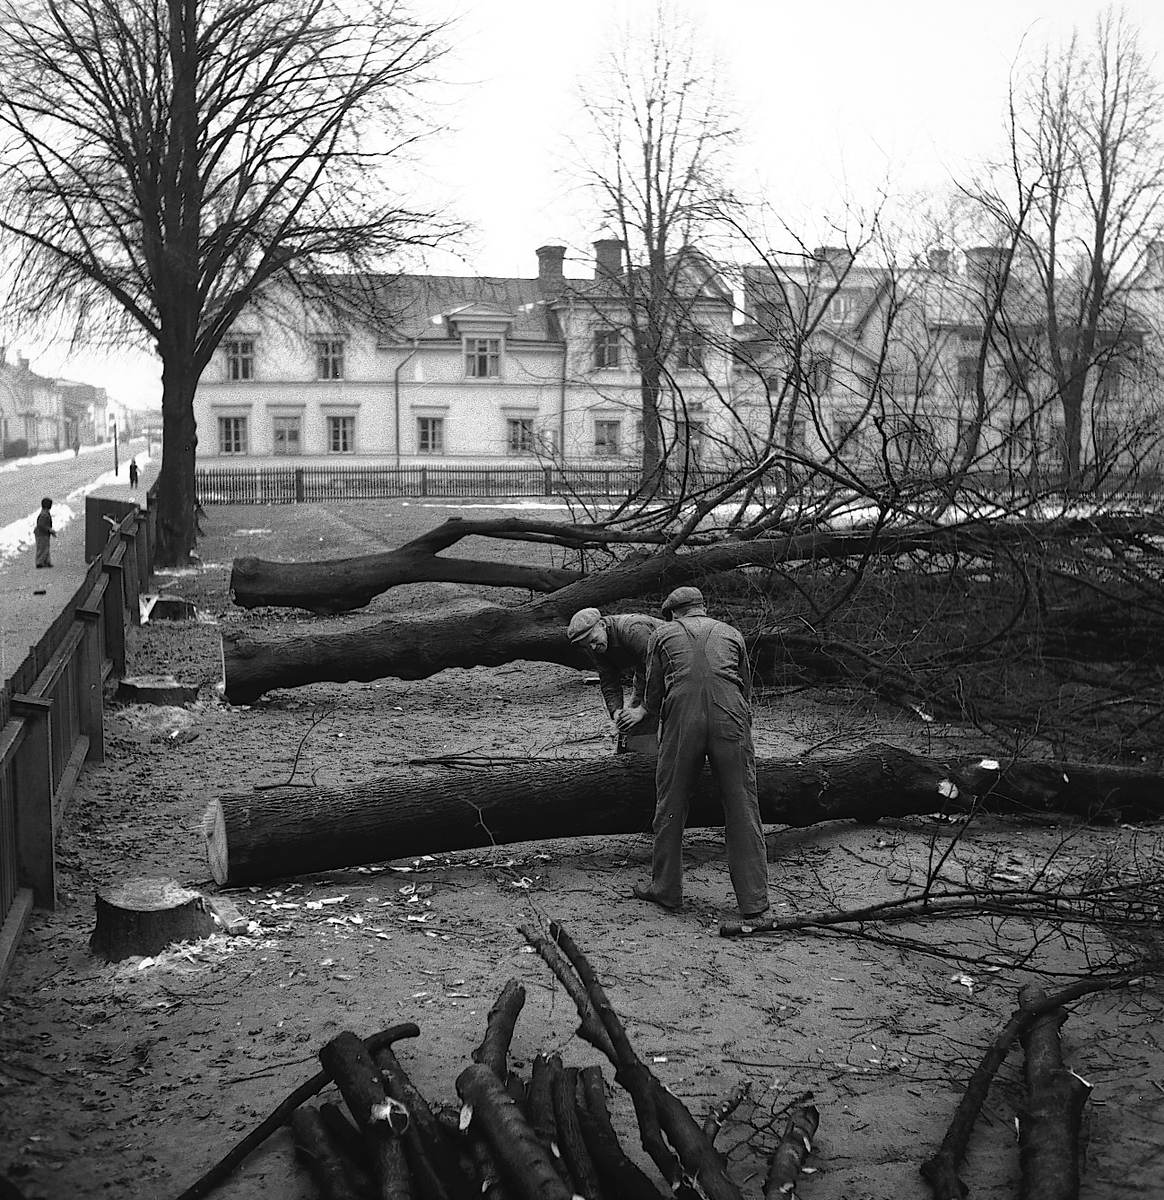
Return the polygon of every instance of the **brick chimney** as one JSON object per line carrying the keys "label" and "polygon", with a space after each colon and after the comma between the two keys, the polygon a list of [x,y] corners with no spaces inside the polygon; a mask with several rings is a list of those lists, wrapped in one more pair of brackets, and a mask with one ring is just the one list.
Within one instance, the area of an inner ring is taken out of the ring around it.
{"label": "brick chimney", "polygon": [[935,274],[945,275],[949,273],[950,250],[935,248],[927,251],[927,259],[928,269]]}
{"label": "brick chimney", "polygon": [[968,275],[972,278],[981,281],[991,281],[997,283],[1000,276],[1004,251],[1000,246],[979,246],[968,248],[964,251]]}
{"label": "brick chimney", "polygon": [[598,280],[618,278],[622,274],[623,266],[623,243],[620,239],[610,238],[596,240],[593,244],[595,255],[594,279]]}
{"label": "brick chimney", "polygon": [[853,263],[855,255],[846,247],[822,246],[816,248],[813,252],[813,257],[818,265],[822,266],[826,265],[831,266],[838,275],[845,273]]}
{"label": "brick chimney", "polygon": [[561,292],[564,288],[564,275],[563,264],[566,251],[565,247],[557,245],[546,245],[538,248],[536,252],[538,260],[538,291],[544,295]]}

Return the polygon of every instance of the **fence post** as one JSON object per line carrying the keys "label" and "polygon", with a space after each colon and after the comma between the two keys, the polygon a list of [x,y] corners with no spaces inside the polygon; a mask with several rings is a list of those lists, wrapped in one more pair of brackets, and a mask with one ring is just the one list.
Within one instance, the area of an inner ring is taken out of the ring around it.
{"label": "fence post", "polygon": [[302,467],[295,469],[295,502],[300,503],[305,502],[305,492],[304,471]]}
{"label": "fence post", "polygon": [[124,615],[127,602],[125,591],[124,569],[121,564],[103,563],[103,569],[109,577],[110,584],[103,597],[106,643],[113,666],[113,674],[118,678],[124,677],[126,671]]}
{"label": "fence post", "polygon": [[52,701],[47,698],[18,694],[12,696],[12,711],[25,719],[27,731],[15,757],[15,814],[17,867],[19,880],[32,889],[34,905],[51,909],[56,907],[51,726]]}
{"label": "fence post", "polygon": [[544,495],[548,497],[553,495],[553,480],[552,476],[553,470],[553,466],[547,466],[543,468],[544,476]]}
{"label": "fence post", "polygon": [[427,467],[421,467],[421,496],[426,498],[428,494],[427,481]]}
{"label": "fence post", "polygon": [[141,585],[138,573],[136,538],[132,531],[120,530],[120,536],[125,548],[125,552],[122,563],[125,583],[124,601],[130,623],[136,625],[140,624],[140,609],[139,600]]}
{"label": "fence post", "polygon": [[85,634],[80,648],[81,660],[81,685],[84,695],[80,697],[82,714],[81,729],[89,738],[87,761],[104,762],[104,752],[102,664],[100,654],[99,623],[102,617],[100,610],[83,607],[78,607],[75,611],[76,619],[85,625]]}

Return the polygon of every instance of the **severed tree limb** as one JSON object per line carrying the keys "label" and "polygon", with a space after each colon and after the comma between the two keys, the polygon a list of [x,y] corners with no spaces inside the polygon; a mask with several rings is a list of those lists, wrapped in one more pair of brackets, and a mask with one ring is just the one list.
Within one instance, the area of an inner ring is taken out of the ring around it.
{"label": "severed tree limb", "polygon": [[[1083,1109],[1091,1090],[1090,1084],[1063,1065],[1058,1031],[1067,1018],[1066,1010],[1058,1007],[1042,1011],[1020,1034],[1025,1054],[1025,1070],[1028,1092],[1025,1108],[1020,1112],[1019,1135],[1021,1170],[1019,1200],[1077,1200],[1080,1187],[1080,1161],[1079,1132]],[[1047,999],[1041,988],[1028,984],[1020,991],[1020,1008],[1026,1012],[1046,1005]]]}
{"label": "severed tree limb", "polygon": [[600,1067],[592,1066],[583,1069],[580,1076],[586,1103],[579,1111],[579,1122],[587,1148],[611,1195],[619,1200],[663,1200],[663,1196],[649,1176],[636,1164],[627,1157],[612,1125],[606,1104],[604,1084]]}
{"label": "severed tree limb", "polygon": [[549,1155],[534,1130],[493,1071],[483,1064],[472,1064],[457,1077],[456,1088],[463,1101],[472,1107],[471,1129],[476,1124],[484,1131],[496,1159],[508,1173],[518,1194],[525,1200],[572,1200],[571,1190],[560,1178]]}
{"label": "severed tree limb", "polygon": [[564,1069],[560,1055],[556,1053],[547,1056],[539,1053],[533,1061],[529,1087],[524,1109],[531,1126],[541,1141],[560,1177],[574,1191],[573,1183],[568,1166],[561,1154],[553,1100],[555,1082]]}
{"label": "severed tree limb", "polygon": [[850,910],[825,910],[784,918],[745,919],[727,916],[720,921],[720,937],[752,936],[845,924],[962,916],[967,913],[1012,915],[1026,913],[1042,917],[1111,925],[1119,920],[1122,908],[1128,907],[1128,923],[1135,924],[1150,919],[1144,912],[1146,893],[1152,886],[1139,883],[1086,888],[1074,892],[1058,890],[967,888],[905,896]]}
{"label": "severed tree limb", "polygon": [[318,1110],[309,1106],[304,1106],[295,1110],[290,1117],[291,1130],[297,1154],[307,1167],[319,1188],[324,1200],[363,1200],[367,1194],[358,1186],[345,1150],[333,1136]]}
{"label": "severed tree limb", "polygon": [[516,1021],[524,1005],[526,997],[525,989],[517,979],[509,979],[488,1014],[486,1032],[481,1043],[472,1053],[472,1060],[490,1067],[501,1080],[506,1080],[509,1074],[507,1056]]}
{"label": "severed tree limb", "polygon": [[413,1192],[401,1136],[410,1124],[407,1109],[387,1096],[377,1068],[364,1043],[352,1033],[344,1031],[324,1045],[319,1053],[321,1063],[332,1075],[352,1114],[370,1146],[377,1186],[377,1200],[413,1200]]}
{"label": "severed tree limb", "polygon": [[[549,922],[549,933],[573,967],[610,1039],[615,1052],[616,1079],[631,1095],[639,1122],[643,1145],[677,1195],[687,1190],[689,1177],[710,1200],[741,1200],[741,1193],[727,1175],[722,1160],[682,1102],[665,1088],[636,1054],[616,1013],[590,964],[564,929],[557,922]],[[675,1158],[661,1136],[663,1129],[677,1152],[681,1169],[677,1171]]]}
{"label": "severed tree limb", "polygon": [[468,1136],[478,1193],[482,1200],[510,1200],[510,1193],[504,1181],[499,1167],[486,1137],[470,1128]]}
{"label": "severed tree limb", "polygon": [[805,1102],[797,1104],[789,1110],[787,1123],[783,1134],[772,1155],[765,1185],[764,1200],[794,1200],[796,1183],[805,1162],[812,1150],[812,1142],[819,1124],[819,1112],[813,1104],[806,1102],[811,1100],[813,1094],[809,1093],[804,1098]]}
{"label": "severed tree limb", "polygon": [[974,1124],[985,1100],[991,1080],[1017,1037],[1038,1016],[1092,993],[1126,986],[1132,976],[1125,973],[1081,980],[1039,1003],[1015,1011],[1007,1024],[991,1044],[969,1080],[939,1150],[919,1168],[930,1186],[936,1200],[963,1200],[969,1190],[959,1177],[957,1170],[964,1157]]}
{"label": "severed tree limb", "polygon": [[[175,1200],[199,1200],[225,1179],[237,1165],[285,1123],[299,1106],[325,1088],[333,1080],[330,1072],[325,1068],[289,1094],[258,1127],[245,1136],[217,1163],[178,1196]],[[414,1022],[404,1022],[390,1027],[365,1039],[365,1045],[373,1049],[390,1045],[399,1040],[418,1037],[420,1030]]]}
{"label": "severed tree limb", "polygon": [[404,1149],[414,1181],[423,1200],[474,1200],[473,1186],[460,1169],[454,1152],[424,1097],[415,1086],[390,1047],[385,1047],[373,1053],[372,1058],[381,1075],[387,1095],[403,1104],[409,1113],[408,1127],[403,1134]]}
{"label": "severed tree limb", "polygon": [[362,1173],[363,1181],[367,1186],[365,1190],[371,1191],[371,1180],[372,1164],[367,1143],[339,1106],[329,1101],[319,1105],[318,1112],[333,1139],[343,1148],[358,1170]]}
{"label": "severed tree limb", "polygon": [[714,1106],[703,1121],[702,1128],[704,1134],[710,1142],[714,1142],[724,1123],[750,1093],[751,1084],[749,1080],[739,1084],[727,1098]]}
{"label": "severed tree limb", "polygon": [[576,1192],[586,1200],[605,1200],[605,1195],[584,1140],[577,1113],[577,1097],[580,1075],[576,1068],[564,1068],[554,1075],[552,1090],[553,1113],[557,1132],[557,1144],[574,1183]]}

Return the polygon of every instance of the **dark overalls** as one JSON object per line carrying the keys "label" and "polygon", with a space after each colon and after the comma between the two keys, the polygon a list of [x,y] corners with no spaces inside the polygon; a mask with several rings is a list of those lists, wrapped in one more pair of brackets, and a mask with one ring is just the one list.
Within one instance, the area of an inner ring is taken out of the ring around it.
{"label": "dark overalls", "polygon": [[755,914],[768,908],[766,853],[757,797],[750,705],[750,670],[744,638],[735,628],[703,615],[688,615],[660,627],[652,639],[647,664],[646,708],[660,714],[659,754],[656,771],[657,804],[653,825],[654,839],[652,892],[665,904],[676,907],[682,901],[682,838],[689,806],[706,758],[725,814],[725,842],[730,876],[741,913]]}
{"label": "dark overalls", "polygon": [[[629,670],[634,673],[633,695],[640,700],[645,696],[646,659],[651,637],[666,622],[644,614],[617,614],[603,618],[607,639],[606,651],[590,654],[599,676],[601,691],[611,717],[624,706],[623,674]],[[631,751],[653,755],[657,753],[657,722],[655,716],[649,716],[618,739],[618,752]]]}

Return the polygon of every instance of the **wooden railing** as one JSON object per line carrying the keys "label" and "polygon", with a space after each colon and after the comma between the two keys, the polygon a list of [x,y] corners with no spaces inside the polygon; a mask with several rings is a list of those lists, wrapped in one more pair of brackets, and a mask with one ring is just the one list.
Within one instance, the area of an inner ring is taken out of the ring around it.
{"label": "wooden railing", "polygon": [[[96,512],[98,527],[110,533],[91,562],[84,581],[19,667],[0,687],[0,981],[1,985],[32,906],[56,907],[55,838],[84,762],[104,760],[104,739],[102,704],[105,679],[126,673],[126,623],[139,623],[139,597],[152,575],[155,521],[152,504],[145,510],[91,498],[87,503],[89,525]],[[120,519],[107,516],[113,506]]]}

